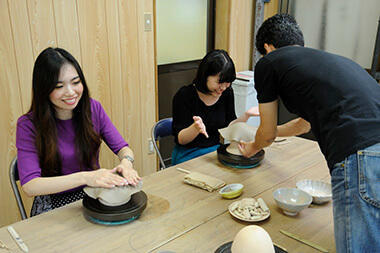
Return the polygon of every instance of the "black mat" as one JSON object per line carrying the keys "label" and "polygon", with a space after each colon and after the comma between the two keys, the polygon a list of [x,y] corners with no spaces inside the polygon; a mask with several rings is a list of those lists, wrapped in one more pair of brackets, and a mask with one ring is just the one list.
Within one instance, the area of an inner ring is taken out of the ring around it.
{"label": "black mat", "polygon": [[222,144],[217,150],[217,152],[218,160],[224,164],[228,166],[236,167],[237,168],[241,167],[242,168],[252,168],[258,166],[263,159],[264,159],[265,151],[263,150],[259,151],[258,153],[253,156],[249,158],[247,158],[241,155],[235,155],[227,152],[226,150],[229,145],[230,144]]}
{"label": "black mat", "polygon": [[[231,251],[232,241],[228,242],[220,246],[215,252],[216,253],[231,253]],[[287,253],[287,251],[285,251],[278,247],[274,245],[275,253]],[[254,253],[256,252],[251,252]]]}

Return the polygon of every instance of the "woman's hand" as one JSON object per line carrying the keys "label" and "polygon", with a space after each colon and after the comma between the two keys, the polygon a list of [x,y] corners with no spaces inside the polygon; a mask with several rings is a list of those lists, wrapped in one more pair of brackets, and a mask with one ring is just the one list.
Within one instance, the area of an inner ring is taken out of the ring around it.
{"label": "woman's hand", "polygon": [[102,168],[86,173],[86,183],[88,186],[95,187],[112,188],[116,186],[122,186],[128,184],[127,180],[120,176],[116,174],[117,169],[115,168],[111,170]]}
{"label": "woman's hand", "polygon": [[206,138],[210,138],[209,137],[207,133],[206,128],[203,122],[201,117],[197,116],[193,116],[194,123],[193,124],[197,131],[202,134],[206,136]]}
{"label": "woman's hand", "polygon": [[136,170],[134,169],[132,164],[129,160],[125,159],[122,159],[121,163],[113,169],[115,170],[119,173],[126,179],[127,183],[132,185],[136,186],[141,179],[138,174]]}
{"label": "woman's hand", "polygon": [[249,108],[245,113],[245,114],[247,117],[248,118],[252,116],[260,116],[259,109],[259,107],[257,106],[256,106]]}
{"label": "woman's hand", "polygon": [[243,156],[248,158],[251,157],[260,151],[261,150],[257,149],[254,142],[248,142],[240,141],[239,145],[238,147]]}

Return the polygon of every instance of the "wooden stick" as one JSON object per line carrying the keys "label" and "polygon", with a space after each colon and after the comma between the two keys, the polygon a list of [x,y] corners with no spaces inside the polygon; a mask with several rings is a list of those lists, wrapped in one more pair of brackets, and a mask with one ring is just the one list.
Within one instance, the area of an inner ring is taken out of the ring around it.
{"label": "wooden stick", "polygon": [[176,169],[181,172],[189,174],[190,172],[190,171],[177,167]]}
{"label": "wooden stick", "polygon": [[6,245],[0,240],[0,248],[2,248],[10,251],[10,248],[6,247],[8,246]]}
{"label": "wooden stick", "polygon": [[303,239],[299,236],[283,230],[280,230],[281,233],[291,238],[299,241],[320,251],[326,253],[328,253],[328,250],[312,242],[305,239]]}

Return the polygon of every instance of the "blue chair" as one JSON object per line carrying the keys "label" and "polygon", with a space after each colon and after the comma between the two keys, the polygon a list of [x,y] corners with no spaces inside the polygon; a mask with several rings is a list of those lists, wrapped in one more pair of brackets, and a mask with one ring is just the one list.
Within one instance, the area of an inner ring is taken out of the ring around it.
{"label": "blue chair", "polygon": [[19,210],[22,220],[27,219],[27,217],[20,193],[16,182],[19,180],[19,177],[17,165],[17,157],[15,157],[12,161],[10,165],[9,172],[10,181],[12,189],[14,193],[15,197]]}
{"label": "blue chair", "polygon": [[159,149],[157,143],[160,139],[172,135],[172,123],[173,119],[171,118],[166,118],[161,120],[160,120],[152,127],[151,136],[154,148],[155,148],[157,154],[160,161],[160,166],[159,170],[165,169],[166,167],[165,163],[163,159]]}

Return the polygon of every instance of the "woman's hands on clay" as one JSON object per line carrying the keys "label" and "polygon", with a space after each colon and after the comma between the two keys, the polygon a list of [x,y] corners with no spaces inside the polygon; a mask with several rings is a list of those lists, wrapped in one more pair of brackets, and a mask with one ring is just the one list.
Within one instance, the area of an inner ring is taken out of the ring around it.
{"label": "woman's hands on clay", "polygon": [[133,167],[133,165],[130,161],[126,159],[122,159],[121,163],[113,169],[116,169],[116,172],[120,173],[127,181],[128,184],[134,185],[134,186],[138,184],[138,183],[141,179],[137,172]]}
{"label": "woman's hands on clay", "polygon": [[93,187],[114,188],[112,187],[118,186],[122,186],[128,184],[127,180],[116,173],[117,172],[117,168],[112,169],[112,170],[101,168],[96,170],[89,172],[85,174],[86,176],[85,180],[87,185]]}

